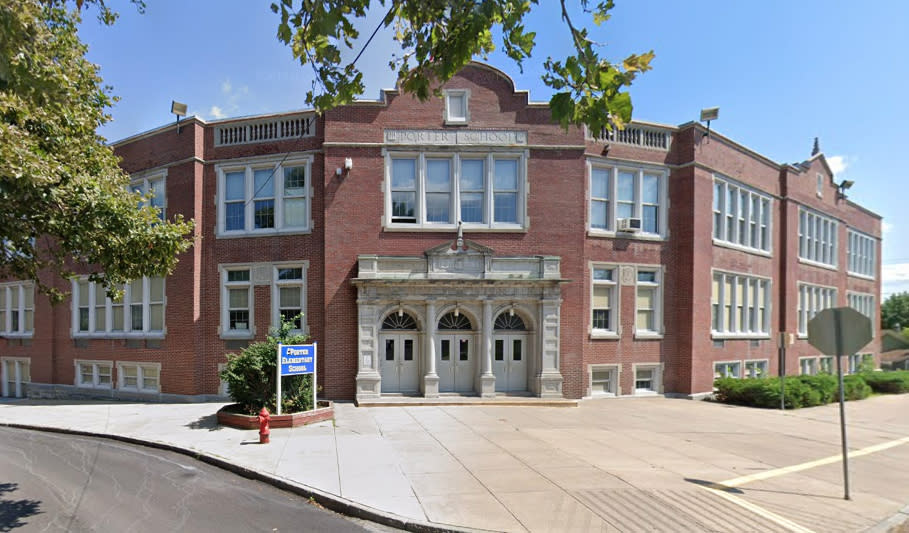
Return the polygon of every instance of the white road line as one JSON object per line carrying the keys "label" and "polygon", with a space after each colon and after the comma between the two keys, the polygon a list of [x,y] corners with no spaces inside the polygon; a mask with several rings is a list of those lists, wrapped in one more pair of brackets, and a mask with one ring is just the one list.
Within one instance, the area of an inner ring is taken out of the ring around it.
{"label": "white road line", "polygon": [[[825,465],[839,462],[843,459],[841,455],[835,455],[824,458],[800,464],[775,469],[736,478],[718,483],[718,485],[729,487],[733,487],[740,486],[747,483],[768,479]],[[909,442],[909,437],[903,437],[903,438],[867,447],[862,449],[849,452],[849,458],[858,457],[874,453],[895,447]]]}
{"label": "white road line", "polygon": [[731,494],[727,492],[710,487],[701,485],[702,488],[727,500],[732,503],[750,511],[779,525],[795,533],[815,533],[814,531],[804,527],[790,520]]}

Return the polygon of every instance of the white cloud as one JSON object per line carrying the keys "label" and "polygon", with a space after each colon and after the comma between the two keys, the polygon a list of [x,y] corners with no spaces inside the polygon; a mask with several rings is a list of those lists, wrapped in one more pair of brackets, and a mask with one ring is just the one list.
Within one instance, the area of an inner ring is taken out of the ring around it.
{"label": "white cloud", "polygon": [[909,291],[909,263],[893,263],[895,264],[882,265],[882,298],[886,299],[889,295],[900,292]]}
{"label": "white cloud", "polygon": [[885,221],[882,221],[882,224],[881,229],[882,233],[888,233],[892,231],[893,229],[893,224],[889,223]]}
{"label": "white cloud", "polygon": [[226,115],[219,106],[213,106],[210,108],[209,115],[210,115],[215,119],[220,119],[225,117]]}
{"label": "white cloud", "polygon": [[838,175],[845,172],[849,164],[846,156],[837,155],[835,156],[826,157],[826,161],[834,175]]}
{"label": "white cloud", "polygon": [[221,85],[221,89],[222,93],[226,94],[230,94],[232,90],[232,85],[230,81],[231,80],[224,80]]}

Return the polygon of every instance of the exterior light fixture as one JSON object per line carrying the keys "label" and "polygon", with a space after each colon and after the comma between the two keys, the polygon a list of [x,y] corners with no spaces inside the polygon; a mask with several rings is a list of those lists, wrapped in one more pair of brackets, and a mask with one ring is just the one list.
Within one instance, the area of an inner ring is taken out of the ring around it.
{"label": "exterior light fixture", "polygon": [[701,110],[700,115],[700,122],[706,122],[707,126],[706,132],[704,133],[702,138],[704,137],[708,138],[709,143],[710,128],[710,124],[712,120],[718,119],[719,113],[719,107],[713,107],[711,108],[705,108]]}
{"label": "exterior light fixture", "polygon": [[514,302],[512,302],[509,309],[509,316],[512,317],[514,316],[514,309],[515,305]]}
{"label": "exterior light fixture", "polygon": [[844,180],[839,184],[837,186],[837,199],[846,199],[847,197],[845,191],[849,189],[854,185],[854,181],[850,180]]}
{"label": "exterior light fixture", "polygon": [[453,314],[455,317],[459,317],[460,313],[459,308],[459,304],[456,303],[456,305]]}
{"label": "exterior light fixture", "polygon": [[176,115],[177,132],[178,134],[181,132],[181,128],[179,124],[180,118],[186,116],[187,112],[187,104],[183,103],[172,100],[171,113]]}
{"label": "exterior light fixture", "polygon": [[399,318],[403,317],[404,311],[403,313],[403,308],[401,304],[401,302],[398,303],[397,314]]}

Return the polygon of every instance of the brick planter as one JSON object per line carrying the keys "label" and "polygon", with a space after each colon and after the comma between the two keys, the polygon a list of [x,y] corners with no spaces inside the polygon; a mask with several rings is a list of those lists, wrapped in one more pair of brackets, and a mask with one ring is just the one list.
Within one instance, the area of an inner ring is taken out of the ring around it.
{"label": "brick planter", "polygon": [[[272,414],[270,418],[270,428],[283,428],[296,427],[333,419],[333,407],[332,402],[320,401],[318,408],[310,411],[288,414],[276,415]],[[241,429],[258,429],[259,425],[256,416],[235,413],[227,411],[230,406],[226,406],[217,412],[217,419],[219,424]]]}

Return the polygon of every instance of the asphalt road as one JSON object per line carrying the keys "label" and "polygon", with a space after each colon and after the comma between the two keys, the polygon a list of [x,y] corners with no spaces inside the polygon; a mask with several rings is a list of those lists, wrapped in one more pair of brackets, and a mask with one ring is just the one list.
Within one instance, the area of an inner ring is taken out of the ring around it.
{"label": "asphalt road", "polygon": [[322,531],[340,532],[391,531],[383,526],[352,520],[321,508],[300,497],[259,482],[250,480],[179,454],[107,440],[0,427],[0,531],[130,532],[161,531],[273,532]]}

